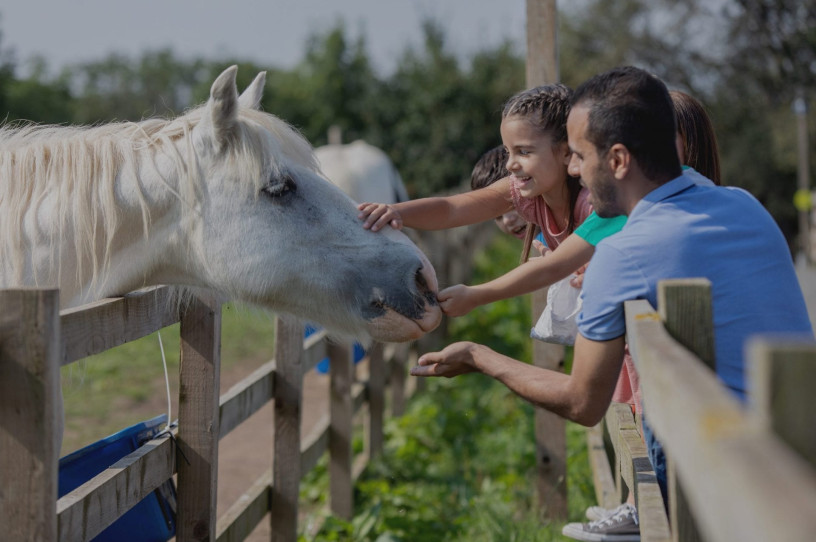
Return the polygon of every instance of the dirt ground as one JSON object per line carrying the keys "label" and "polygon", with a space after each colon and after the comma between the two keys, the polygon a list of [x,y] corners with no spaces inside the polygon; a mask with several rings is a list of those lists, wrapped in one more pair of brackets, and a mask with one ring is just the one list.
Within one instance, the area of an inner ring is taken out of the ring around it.
{"label": "dirt ground", "polygon": [[[270,402],[220,441],[219,456],[217,510],[218,517],[222,516],[245,491],[272,465],[274,435],[274,403]],[[302,425],[300,435],[305,435],[329,409],[329,377],[312,370],[304,378]],[[222,373],[221,386],[222,395],[232,386],[251,372],[245,367],[236,367]],[[250,542],[270,541],[270,525],[268,516],[257,527],[246,540]]]}

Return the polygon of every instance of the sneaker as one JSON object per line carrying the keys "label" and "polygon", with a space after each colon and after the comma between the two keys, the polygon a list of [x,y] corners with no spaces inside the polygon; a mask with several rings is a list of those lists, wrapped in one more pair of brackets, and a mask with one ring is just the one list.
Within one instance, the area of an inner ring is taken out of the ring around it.
{"label": "sneaker", "polygon": [[604,508],[600,506],[592,506],[588,507],[585,513],[586,517],[591,521],[597,521],[616,513],[625,505],[620,505],[614,508]]}
{"label": "sneaker", "polygon": [[599,520],[583,523],[568,523],[562,530],[562,534],[576,540],[595,542],[640,542],[640,537],[637,511],[634,506],[626,503],[614,510],[612,514]]}

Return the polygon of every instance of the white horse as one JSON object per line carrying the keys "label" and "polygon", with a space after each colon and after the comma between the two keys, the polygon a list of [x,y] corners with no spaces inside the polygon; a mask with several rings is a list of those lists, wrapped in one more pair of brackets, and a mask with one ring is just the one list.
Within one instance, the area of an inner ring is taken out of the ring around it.
{"label": "white horse", "polygon": [[22,126],[0,128],[0,289],[26,286],[59,287],[63,308],[157,284],[172,284],[209,289],[231,299],[242,300],[319,323],[337,333],[386,341],[404,341],[416,338],[438,326],[442,314],[435,301],[436,278],[430,263],[407,237],[389,228],[378,234],[362,229],[353,200],[319,176],[312,148],[293,128],[273,115],[258,111],[266,76],[261,72],[239,98],[235,82],[236,66],[226,69],[213,83],[208,102],[173,120],[152,119],[136,123],[117,123],[95,127]]}
{"label": "white horse", "polygon": [[322,173],[331,181],[357,202],[371,202],[392,203],[409,200],[408,194],[398,172],[386,153],[362,140],[358,140],[348,144],[331,144],[316,148],[315,153]]}

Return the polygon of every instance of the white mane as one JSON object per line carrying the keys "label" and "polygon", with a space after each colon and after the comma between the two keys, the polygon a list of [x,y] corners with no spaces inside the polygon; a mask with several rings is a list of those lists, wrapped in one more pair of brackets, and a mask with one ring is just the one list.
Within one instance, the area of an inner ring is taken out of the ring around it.
{"label": "white mane", "polygon": [[[196,213],[200,199],[201,173],[193,148],[192,131],[202,119],[203,106],[174,119],[149,119],[138,123],[124,122],[92,127],[72,127],[25,125],[0,127],[0,260],[3,274],[17,284],[21,283],[28,246],[40,244],[40,238],[23,239],[23,227],[27,220],[34,224],[45,196],[54,192],[58,193],[56,208],[47,209],[59,234],[50,237],[52,265],[61,270],[60,242],[72,237],[78,276],[83,272],[83,261],[90,259],[93,284],[109,264],[110,249],[119,221],[116,202],[117,180],[122,175],[131,175],[138,181],[142,175],[138,164],[156,165],[155,158],[160,155],[171,160],[179,182],[178,187],[166,183],[167,189],[184,203],[188,213]],[[316,168],[311,146],[297,131],[275,116],[241,107],[235,141],[225,158],[242,179],[255,179],[255,194],[265,180],[264,173],[277,170],[277,163],[262,163],[258,157],[286,157],[312,170]],[[147,239],[151,218],[148,195],[141,191],[138,195],[141,209],[143,234]],[[264,139],[260,127],[274,134],[274,140]]]}

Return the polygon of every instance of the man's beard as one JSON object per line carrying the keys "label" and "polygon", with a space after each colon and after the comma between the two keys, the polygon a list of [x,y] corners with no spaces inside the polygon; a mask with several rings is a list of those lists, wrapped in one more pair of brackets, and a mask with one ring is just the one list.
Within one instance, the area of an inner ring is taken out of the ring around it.
{"label": "man's beard", "polygon": [[614,177],[608,172],[599,167],[595,170],[596,179],[593,189],[591,192],[592,198],[593,209],[598,216],[602,218],[611,218],[625,214],[618,206],[618,192]]}

